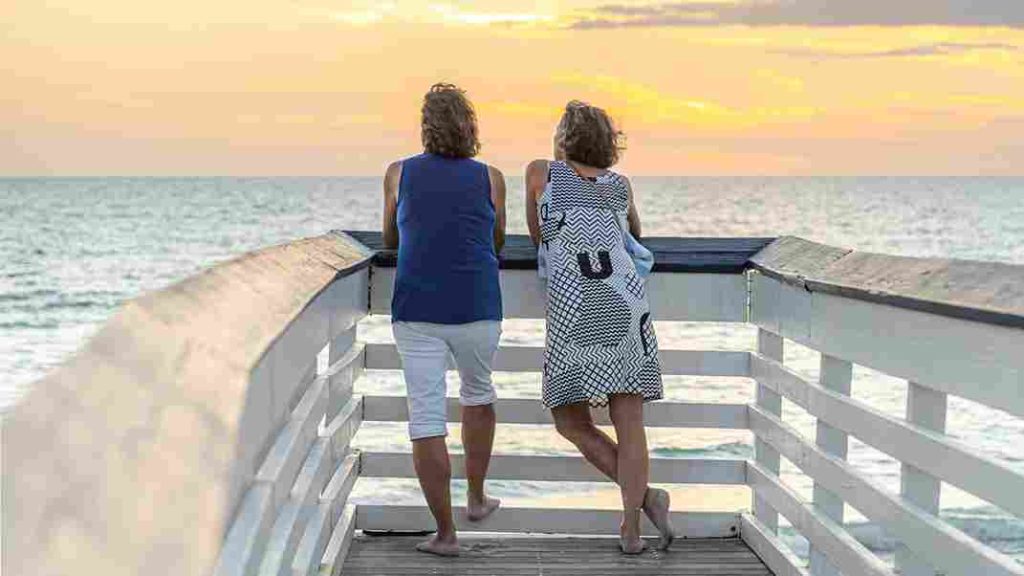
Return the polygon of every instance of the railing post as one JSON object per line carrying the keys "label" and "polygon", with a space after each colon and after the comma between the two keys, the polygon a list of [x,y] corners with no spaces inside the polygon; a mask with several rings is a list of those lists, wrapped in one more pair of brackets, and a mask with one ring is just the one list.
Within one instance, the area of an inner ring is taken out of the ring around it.
{"label": "railing post", "polygon": [[[782,337],[760,327],[758,331],[758,351],[761,355],[783,363],[784,341]],[[755,461],[765,469],[777,474],[780,470],[780,455],[776,450],[759,438],[755,438]],[[756,389],[756,405],[781,418],[782,408],[782,396],[762,384],[758,383]],[[753,507],[755,515],[761,523],[773,533],[777,533],[778,523],[778,513],[762,498],[755,492],[753,498]]]}
{"label": "railing post", "polygon": [[[944,434],[947,409],[947,394],[908,381],[908,390],[906,420],[923,428]],[[933,476],[907,463],[901,463],[901,496],[927,512],[938,515],[940,503],[941,481]],[[895,557],[896,567],[904,576],[933,576],[938,573],[927,562],[915,555],[903,544],[898,544]]]}
{"label": "railing post", "polygon": [[[822,354],[820,364],[820,384],[825,388],[846,396],[850,396],[852,379],[852,366],[850,362]],[[848,452],[848,438],[846,433],[832,426],[822,419],[818,419],[816,425],[816,443],[824,452],[845,460]],[[813,488],[813,504],[822,512],[838,524],[842,525],[844,514],[844,501],[815,481]],[[830,563],[825,555],[812,546],[810,550],[810,573],[814,576],[837,576],[841,573]]]}

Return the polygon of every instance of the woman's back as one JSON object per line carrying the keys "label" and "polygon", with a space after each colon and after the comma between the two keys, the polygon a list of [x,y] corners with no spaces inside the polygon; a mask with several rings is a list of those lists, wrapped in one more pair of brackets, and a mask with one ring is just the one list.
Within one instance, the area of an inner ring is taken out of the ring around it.
{"label": "woman's back", "polygon": [[427,153],[403,160],[397,198],[397,222],[399,234],[398,262],[392,309],[393,320],[452,324],[501,319],[501,300],[497,257],[494,244],[495,208],[492,202],[490,180],[487,166],[469,158],[452,158]]}
{"label": "woman's back", "polygon": [[647,401],[662,398],[662,388],[656,342],[644,285],[625,246],[623,232],[629,206],[629,189],[621,177],[609,171],[593,179],[582,177],[567,162],[556,161],[549,163],[549,181],[537,205],[541,245],[546,255],[548,293],[547,334],[543,392],[545,405],[555,407],[581,402],[604,406],[612,394],[639,394]]}

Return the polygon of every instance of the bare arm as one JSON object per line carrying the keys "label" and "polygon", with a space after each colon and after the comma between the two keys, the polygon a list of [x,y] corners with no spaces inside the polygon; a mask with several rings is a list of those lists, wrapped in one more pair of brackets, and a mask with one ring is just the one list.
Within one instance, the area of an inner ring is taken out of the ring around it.
{"label": "bare arm", "polygon": [[397,249],[399,242],[399,235],[397,223],[397,204],[398,190],[402,169],[402,162],[393,162],[387,169],[383,184],[383,223],[382,227],[383,235],[383,241],[385,248]]}
{"label": "bare arm", "polygon": [[531,239],[535,246],[539,246],[542,240],[537,210],[537,200],[543,193],[547,183],[548,161],[544,160],[535,160],[527,166],[525,178],[525,200],[526,218]]}
{"label": "bare arm", "polygon": [[496,168],[488,166],[488,172],[490,181],[491,197],[495,210],[494,244],[496,253],[500,253],[505,243],[506,217],[506,208],[505,204],[506,196],[506,187],[503,174]]}
{"label": "bare arm", "polygon": [[641,239],[641,223],[634,199],[634,195],[631,183],[628,178],[622,177],[629,193],[628,221],[630,232],[636,239]]}

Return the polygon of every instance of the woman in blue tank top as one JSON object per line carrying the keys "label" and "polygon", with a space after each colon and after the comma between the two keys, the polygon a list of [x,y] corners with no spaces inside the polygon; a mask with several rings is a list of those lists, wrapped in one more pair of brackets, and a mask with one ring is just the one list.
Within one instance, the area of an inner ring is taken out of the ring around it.
{"label": "woman in blue tank top", "polygon": [[459,549],[452,516],[449,485],[451,473],[446,444],[446,375],[449,353],[455,360],[461,379],[460,399],[470,520],[481,520],[496,510],[500,502],[485,495],[484,483],[494,439],[496,395],[491,381],[491,364],[500,339],[502,314],[498,256],[505,239],[505,183],[500,171],[473,159],[480,147],[475,113],[463,90],[448,84],[435,84],[424,97],[422,112],[422,154],[390,164],[384,179],[384,240],[386,247],[399,249],[392,307],[393,333],[402,362],[409,405],[409,427],[416,473],[438,529],[435,537],[416,546],[419,551],[447,556],[458,555]]}

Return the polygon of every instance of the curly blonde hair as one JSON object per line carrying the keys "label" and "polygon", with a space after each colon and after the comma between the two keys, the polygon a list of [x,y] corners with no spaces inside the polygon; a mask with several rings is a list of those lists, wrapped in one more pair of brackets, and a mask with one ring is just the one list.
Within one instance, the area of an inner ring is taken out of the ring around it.
{"label": "curly blonde hair", "polygon": [[558,144],[567,159],[598,168],[606,169],[616,164],[624,147],[620,145],[620,141],[624,136],[622,132],[616,129],[610,117],[605,110],[578,100],[572,100],[567,104],[557,129]]}
{"label": "curly blonde hair", "polygon": [[423,98],[421,121],[421,135],[423,146],[426,152],[452,158],[470,158],[476,156],[480,149],[476,113],[464,90],[452,84],[438,83],[433,85]]}

